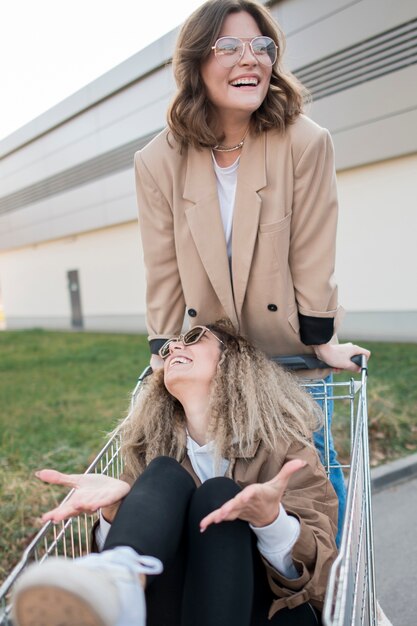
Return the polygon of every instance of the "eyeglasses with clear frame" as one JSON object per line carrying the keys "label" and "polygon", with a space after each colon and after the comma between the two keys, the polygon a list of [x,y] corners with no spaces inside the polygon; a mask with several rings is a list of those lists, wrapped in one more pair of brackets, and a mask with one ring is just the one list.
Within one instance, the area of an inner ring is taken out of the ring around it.
{"label": "eyeglasses with clear frame", "polygon": [[187,346],[194,344],[200,341],[203,336],[208,332],[213,336],[224,346],[224,343],[215,333],[208,328],[204,326],[195,326],[185,333],[173,338],[168,339],[159,350],[158,354],[162,359],[166,359],[170,353],[170,344],[180,342]]}
{"label": "eyeglasses with clear frame", "polygon": [[249,44],[252,54],[259,63],[266,66],[273,66],[277,58],[277,45],[270,37],[264,36],[258,36],[251,39],[242,39],[235,37],[222,37],[218,39],[212,47],[217,61],[224,67],[229,68],[239,63],[245,53],[246,45]]}

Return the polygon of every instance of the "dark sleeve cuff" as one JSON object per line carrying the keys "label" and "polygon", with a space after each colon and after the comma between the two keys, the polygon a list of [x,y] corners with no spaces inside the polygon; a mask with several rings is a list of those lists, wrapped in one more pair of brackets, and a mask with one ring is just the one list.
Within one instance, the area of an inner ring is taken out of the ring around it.
{"label": "dark sleeve cuff", "polygon": [[164,344],[167,340],[167,338],[164,338],[160,339],[154,339],[149,341],[149,343],[151,354],[158,354],[159,350]]}
{"label": "dark sleeve cuff", "polygon": [[91,547],[90,551],[93,553],[99,553],[100,551],[97,544],[96,539],[96,530],[99,525],[100,521],[99,519],[96,519],[92,528],[90,532],[90,539]]}
{"label": "dark sleeve cuff", "polygon": [[334,318],[321,318],[302,315],[304,314],[298,313],[300,328],[300,337],[303,344],[308,345],[321,345],[329,342],[334,333]]}

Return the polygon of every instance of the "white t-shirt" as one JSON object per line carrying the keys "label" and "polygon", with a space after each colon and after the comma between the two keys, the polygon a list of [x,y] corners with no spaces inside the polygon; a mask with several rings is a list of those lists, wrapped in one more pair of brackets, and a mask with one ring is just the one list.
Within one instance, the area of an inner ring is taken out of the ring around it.
{"label": "white t-shirt", "polygon": [[216,178],[221,215],[227,248],[229,262],[232,256],[232,231],[233,217],[237,180],[237,175],[240,158],[239,156],[232,165],[223,168],[218,165],[212,152],[213,162]]}

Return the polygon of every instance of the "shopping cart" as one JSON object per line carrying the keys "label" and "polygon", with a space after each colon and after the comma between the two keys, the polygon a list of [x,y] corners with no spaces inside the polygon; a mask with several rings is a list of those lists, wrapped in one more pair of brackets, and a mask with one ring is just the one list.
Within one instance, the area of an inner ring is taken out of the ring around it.
{"label": "shopping cart", "polygon": [[[361,357],[361,379],[353,378],[346,382],[327,382],[323,380],[307,380],[303,385],[321,402],[325,414],[324,427],[325,451],[324,449],[326,471],[330,473],[328,413],[330,403],[334,401],[336,408],[336,421],[344,415],[350,424],[351,445],[350,462],[342,466],[348,480],[347,505],[343,528],[340,552],[331,569],[323,614],[324,626],[377,626],[371,494],[366,395],[367,367],[365,357]],[[34,561],[42,562],[50,556],[64,556],[68,558],[75,558],[89,553],[91,530],[97,516],[83,514],[57,524],[47,522],[27,547],[22,557],[0,588],[0,626],[10,626],[11,597],[16,580],[28,565]],[[100,473],[118,478],[123,471],[123,460],[120,453],[121,443],[119,429],[114,434],[87,469],[85,473]],[[291,357],[287,359],[276,359],[287,368],[295,370],[309,368],[326,367],[323,363],[311,357]],[[147,367],[139,378],[132,395],[132,404],[144,378],[152,371]],[[72,497],[72,490],[63,501]]]}

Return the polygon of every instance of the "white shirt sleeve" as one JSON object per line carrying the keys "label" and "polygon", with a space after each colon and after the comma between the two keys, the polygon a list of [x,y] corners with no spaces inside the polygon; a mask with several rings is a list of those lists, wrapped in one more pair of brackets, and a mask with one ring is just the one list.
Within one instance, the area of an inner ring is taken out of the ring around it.
{"label": "white shirt sleeve", "polygon": [[104,518],[100,508],[99,517],[99,523],[95,530],[95,538],[98,549],[100,553],[102,551],[108,534],[111,527],[111,524],[106,520]]}
{"label": "white shirt sleeve", "polygon": [[259,527],[250,526],[257,537],[257,545],[260,552],[274,568],[287,578],[292,579],[298,578],[299,574],[293,562],[291,554],[292,548],[300,535],[300,522],[294,517],[287,514],[283,506],[281,504],[279,514],[274,522],[267,526]]}

